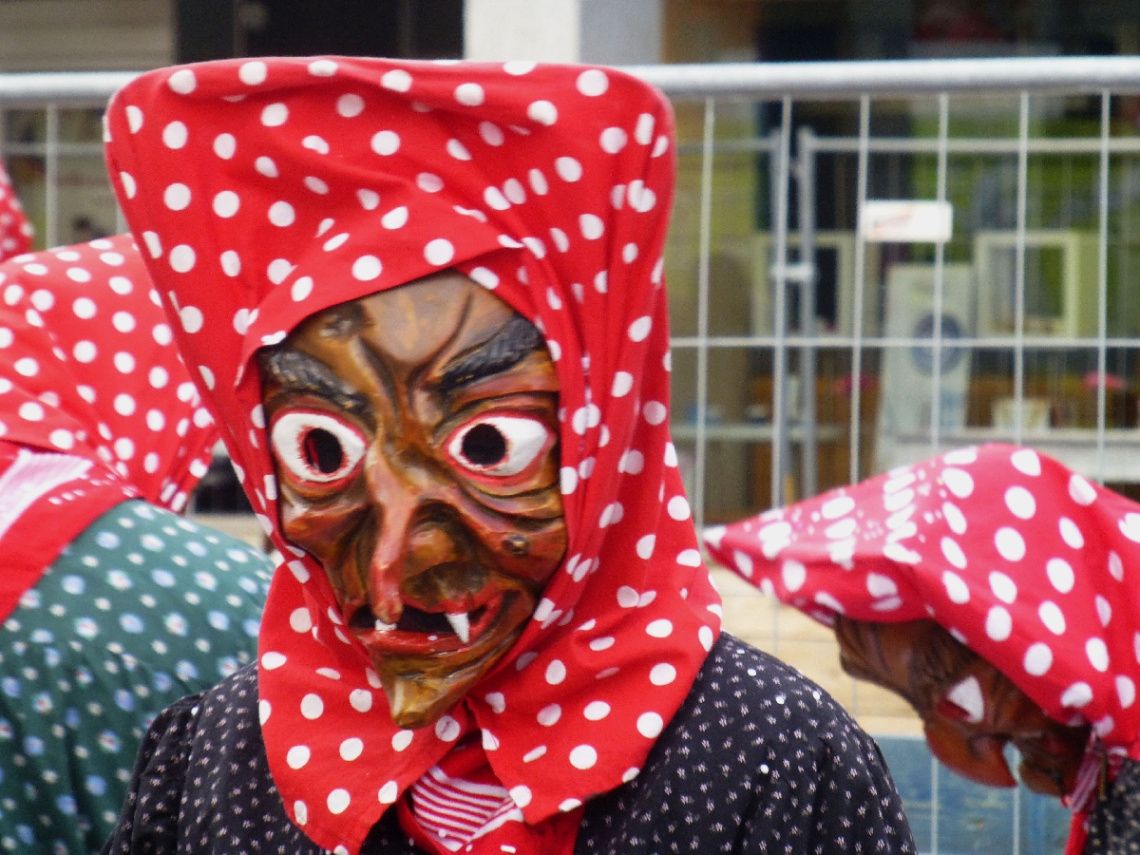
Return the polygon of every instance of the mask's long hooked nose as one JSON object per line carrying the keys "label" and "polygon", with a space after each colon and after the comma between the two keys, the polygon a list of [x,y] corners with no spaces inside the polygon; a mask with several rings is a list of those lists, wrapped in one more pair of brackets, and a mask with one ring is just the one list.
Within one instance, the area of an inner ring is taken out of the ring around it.
{"label": "mask's long hooked nose", "polygon": [[407,579],[428,568],[456,560],[460,551],[459,546],[434,519],[422,517],[425,503],[438,501],[442,486],[425,470],[412,464],[397,471],[383,452],[378,452],[369,464],[368,483],[378,526],[378,535],[370,558],[368,583],[369,601],[374,616],[384,624],[395,625],[403,611],[402,587]]}

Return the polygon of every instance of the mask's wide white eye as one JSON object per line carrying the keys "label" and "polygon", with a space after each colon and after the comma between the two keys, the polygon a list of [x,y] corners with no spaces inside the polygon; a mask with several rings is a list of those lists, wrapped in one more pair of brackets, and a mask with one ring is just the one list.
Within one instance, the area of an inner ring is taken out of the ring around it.
{"label": "mask's wide white eye", "polygon": [[285,412],[275,419],[271,431],[271,442],[276,459],[297,479],[304,482],[323,484],[339,481],[353,473],[363,459],[366,449],[365,439],[355,427],[327,414],[302,411]]}
{"label": "mask's wide white eye", "polygon": [[552,434],[547,425],[537,419],[521,416],[494,415],[477,418],[460,427],[446,444],[449,455],[465,468],[475,473],[499,477],[513,476],[523,471],[552,445]]}

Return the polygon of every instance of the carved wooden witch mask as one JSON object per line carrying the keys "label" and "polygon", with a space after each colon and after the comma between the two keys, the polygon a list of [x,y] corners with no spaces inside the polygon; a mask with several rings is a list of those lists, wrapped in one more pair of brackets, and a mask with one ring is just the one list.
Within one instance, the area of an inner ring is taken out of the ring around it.
{"label": "carved wooden witch mask", "polygon": [[457,272],[447,272],[322,311],[297,328],[283,343],[263,354],[265,404],[281,497],[281,517],[284,535],[322,562],[349,630],[369,652],[398,725],[415,728],[432,722],[484,675],[518,636],[566,549],[566,531],[558,485],[558,379],[539,330],[499,299]]}

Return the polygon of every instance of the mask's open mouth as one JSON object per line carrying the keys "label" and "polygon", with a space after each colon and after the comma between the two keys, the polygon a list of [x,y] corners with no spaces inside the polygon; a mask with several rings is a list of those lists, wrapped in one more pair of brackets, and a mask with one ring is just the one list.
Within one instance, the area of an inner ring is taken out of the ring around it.
{"label": "mask's open mouth", "polygon": [[427,648],[442,649],[465,647],[486,628],[502,600],[501,596],[489,603],[467,611],[447,612],[430,612],[405,604],[396,624],[388,624],[376,618],[371,609],[365,606],[355,610],[348,624],[367,646],[383,648],[416,648],[416,652],[429,652]]}

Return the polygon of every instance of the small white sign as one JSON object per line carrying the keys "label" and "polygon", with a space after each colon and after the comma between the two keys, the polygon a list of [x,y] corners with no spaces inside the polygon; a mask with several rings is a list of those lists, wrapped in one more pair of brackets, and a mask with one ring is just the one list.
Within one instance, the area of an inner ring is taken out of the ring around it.
{"label": "small white sign", "polygon": [[952,233],[952,206],[950,202],[925,200],[868,200],[863,204],[860,220],[860,227],[863,237],[870,242],[900,242],[917,243],[922,242],[943,243],[950,240]]}

